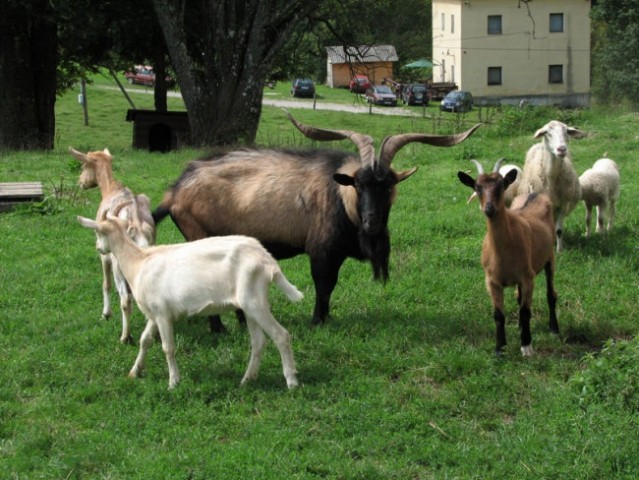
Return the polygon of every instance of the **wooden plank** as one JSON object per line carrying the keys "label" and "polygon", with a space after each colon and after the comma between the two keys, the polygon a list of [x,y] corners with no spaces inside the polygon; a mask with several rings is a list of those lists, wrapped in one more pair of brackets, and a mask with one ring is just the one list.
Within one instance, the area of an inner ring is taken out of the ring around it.
{"label": "wooden plank", "polygon": [[42,182],[11,182],[9,183],[0,183],[0,212],[10,211],[16,205],[32,201],[42,201],[44,197]]}
{"label": "wooden plank", "polygon": [[19,182],[17,183],[0,183],[0,201],[6,199],[37,199],[41,200],[43,196],[43,187],[41,182]]}

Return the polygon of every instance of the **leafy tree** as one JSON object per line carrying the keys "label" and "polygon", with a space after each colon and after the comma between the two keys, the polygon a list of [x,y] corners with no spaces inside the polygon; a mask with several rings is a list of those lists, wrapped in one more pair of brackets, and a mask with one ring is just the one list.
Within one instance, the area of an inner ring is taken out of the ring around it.
{"label": "leafy tree", "polygon": [[594,47],[593,52],[593,93],[596,97],[604,102],[622,99],[628,100],[635,109],[639,107],[639,57],[628,52],[639,52],[639,0],[598,0],[593,7],[592,11]]}
{"label": "leafy tree", "polygon": [[137,61],[152,60],[159,79],[156,85],[156,109],[166,109],[166,86],[163,81],[166,53],[159,28],[149,0],[134,2],[123,0],[111,0],[93,3],[89,0],[69,0],[54,2],[47,0],[7,0],[0,16],[0,136],[0,149],[53,149],[55,129],[54,111],[56,94],[70,87],[89,72],[97,72],[101,67],[120,71]]}
{"label": "leafy tree", "polygon": [[[400,60],[395,75],[401,75],[405,73],[400,71],[400,64],[423,58],[430,58],[432,54],[432,11],[431,0],[406,0],[399,2],[384,0],[373,2],[361,0],[329,0],[322,2],[322,8],[310,15],[308,24],[304,24],[303,41],[292,42],[296,52],[303,48],[307,50],[309,55],[316,55],[315,63],[306,62],[307,65],[314,65],[317,72],[315,79],[323,80],[326,73],[326,46],[333,45],[354,46],[380,44],[392,44],[396,49]],[[302,52],[297,58],[306,58]]]}

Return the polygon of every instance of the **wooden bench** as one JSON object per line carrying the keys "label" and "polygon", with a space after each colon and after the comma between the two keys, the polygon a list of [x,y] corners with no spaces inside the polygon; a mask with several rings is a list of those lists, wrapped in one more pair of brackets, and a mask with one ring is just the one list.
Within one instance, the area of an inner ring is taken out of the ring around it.
{"label": "wooden bench", "polygon": [[27,202],[38,201],[42,201],[44,197],[42,182],[12,182],[10,183],[0,183],[0,212],[11,210],[16,205]]}

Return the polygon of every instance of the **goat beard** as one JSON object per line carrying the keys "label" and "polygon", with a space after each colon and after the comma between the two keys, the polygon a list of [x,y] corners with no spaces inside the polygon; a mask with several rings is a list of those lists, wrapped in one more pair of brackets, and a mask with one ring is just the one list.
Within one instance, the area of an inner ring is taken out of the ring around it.
{"label": "goat beard", "polygon": [[360,243],[360,247],[364,256],[370,260],[373,271],[374,279],[379,280],[381,279],[384,284],[388,278],[388,274],[390,251],[390,236],[387,228],[374,235],[368,235],[364,232],[360,232],[359,239]]}

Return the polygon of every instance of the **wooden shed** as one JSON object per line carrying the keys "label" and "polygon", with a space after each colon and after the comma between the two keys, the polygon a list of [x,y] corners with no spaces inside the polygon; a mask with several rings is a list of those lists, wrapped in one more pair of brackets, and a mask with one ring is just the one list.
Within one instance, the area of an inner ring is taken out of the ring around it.
{"label": "wooden shed", "polygon": [[373,84],[380,84],[385,77],[392,78],[393,74],[393,65],[398,59],[395,47],[391,45],[365,45],[356,47],[331,46],[327,47],[327,85],[334,88],[343,87],[348,87],[353,74],[362,74],[367,75]]}
{"label": "wooden shed", "polygon": [[190,144],[190,126],[187,112],[183,111],[169,111],[163,112],[152,110],[147,110],[129,109],[125,120],[133,122],[133,147],[153,151],[167,152]]}

